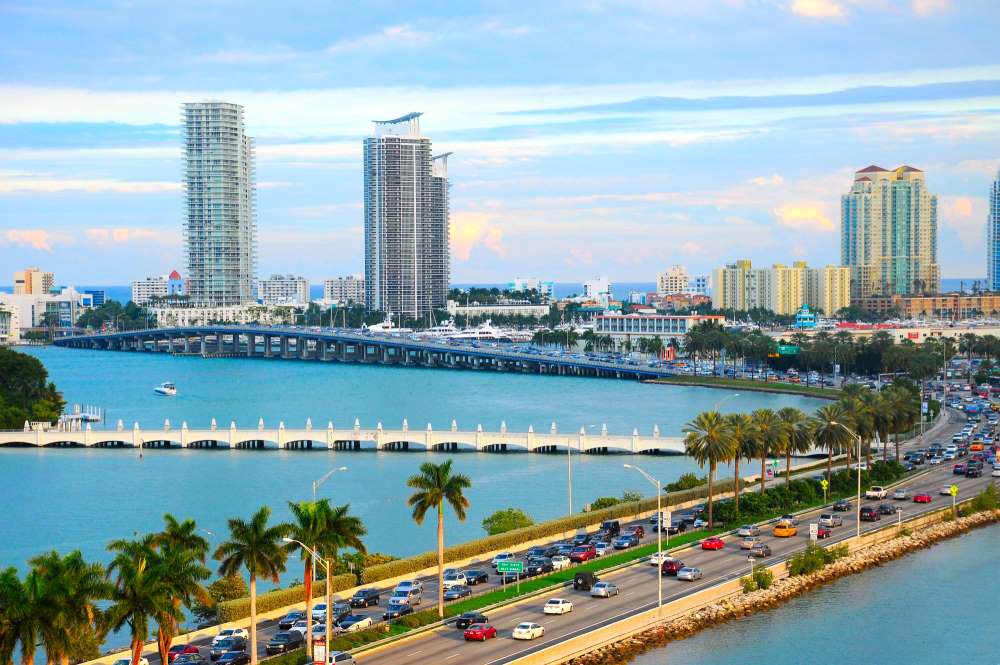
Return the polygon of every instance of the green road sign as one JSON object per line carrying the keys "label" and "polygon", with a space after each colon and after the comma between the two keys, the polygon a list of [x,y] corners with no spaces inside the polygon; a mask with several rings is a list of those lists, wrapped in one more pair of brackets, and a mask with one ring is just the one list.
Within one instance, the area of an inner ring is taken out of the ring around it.
{"label": "green road sign", "polygon": [[952,484],[949,489],[950,493],[952,497],[956,497],[958,493],[959,489],[957,485],[953,484]]}
{"label": "green road sign", "polygon": [[788,345],[778,344],[777,348],[778,350],[778,354],[782,356],[795,355],[799,355],[800,348],[796,345]]}
{"label": "green road sign", "polygon": [[524,569],[524,563],[520,561],[502,561],[497,563],[497,573],[523,573]]}

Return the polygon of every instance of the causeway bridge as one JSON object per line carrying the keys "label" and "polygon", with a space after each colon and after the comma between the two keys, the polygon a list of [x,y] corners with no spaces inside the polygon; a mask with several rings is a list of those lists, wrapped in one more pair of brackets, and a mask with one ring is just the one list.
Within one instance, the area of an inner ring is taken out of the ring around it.
{"label": "causeway bridge", "polygon": [[195,355],[218,357],[274,358],[333,362],[392,365],[611,378],[640,380],[670,376],[668,368],[651,366],[634,361],[612,362],[562,352],[537,352],[507,344],[491,344],[428,339],[413,335],[331,328],[306,328],[286,326],[237,325],[208,325],[201,326],[157,328],[113,333],[69,336],[53,340],[54,345],[74,348]]}
{"label": "causeway bridge", "polygon": [[0,446],[116,448],[169,448],[251,450],[421,451],[455,452],[466,451],[503,453],[508,452],[599,454],[615,453],[634,454],[684,454],[683,438],[674,436],[661,436],[657,425],[650,435],[640,435],[636,428],[630,435],[609,434],[605,425],[598,432],[588,432],[582,427],[579,432],[561,433],[553,422],[547,431],[535,432],[532,426],[525,432],[510,432],[503,422],[497,431],[487,431],[479,424],[475,430],[460,430],[454,421],[449,429],[434,430],[429,423],[425,429],[411,429],[405,419],[400,429],[386,429],[379,422],[375,428],[362,428],[356,419],[353,427],[337,429],[331,421],[324,427],[314,428],[309,419],[302,428],[289,428],[281,421],[277,427],[266,427],[261,418],[256,428],[238,428],[234,421],[227,427],[218,427],[214,419],[208,429],[189,428],[186,422],[175,428],[167,419],[161,428],[145,429],[135,422],[130,428],[120,421],[115,428],[94,430],[90,425],[68,429],[33,427],[26,422],[24,430],[0,431]]}

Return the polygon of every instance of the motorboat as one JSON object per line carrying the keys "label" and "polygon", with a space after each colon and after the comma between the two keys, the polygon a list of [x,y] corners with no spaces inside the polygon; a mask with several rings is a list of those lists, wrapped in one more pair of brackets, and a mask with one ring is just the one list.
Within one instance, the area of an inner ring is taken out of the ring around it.
{"label": "motorboat", "polygon": [[163,382],[153,389],[155,394],[166,396],[175,396],[177,393],[177,389],[175,385],[171,382]]}

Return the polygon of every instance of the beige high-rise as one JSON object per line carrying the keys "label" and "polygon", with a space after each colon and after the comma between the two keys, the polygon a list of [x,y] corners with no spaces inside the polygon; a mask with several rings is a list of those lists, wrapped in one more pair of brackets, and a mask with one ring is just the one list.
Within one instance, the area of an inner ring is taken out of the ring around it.
{"label": "beige high-rise", "polygon": [[33,266],[22,271],[18,271],[13,273],[14,295],[43,295],[49,293],[53,287],[54,283],[54,273],[42,271],[37,267]]}
{"label": "beige high-rise", "polygon": [[852,297],[856,299],[880,295],[938,292],[940,283],[940,273],[937,261],[937,198],[927,190],[923,172],[910,166],[889,170],[873,165],[857,172],[850,192],[842,196],[841,263],[852,268]]}
{"label": "beige high-rise", "polygon": [[713,307],[717,309],[730,309],[742,311],[758,308],[784,315],[794,314],[801,306],[806,304],[831,315],[850,304],[850,268],[838,266],[828,266],[821,268],[811,268],[803,261],[796,261],[790,266],[776,263],[769,268],[753,268],[750,260],[743,259],[713,271]]}

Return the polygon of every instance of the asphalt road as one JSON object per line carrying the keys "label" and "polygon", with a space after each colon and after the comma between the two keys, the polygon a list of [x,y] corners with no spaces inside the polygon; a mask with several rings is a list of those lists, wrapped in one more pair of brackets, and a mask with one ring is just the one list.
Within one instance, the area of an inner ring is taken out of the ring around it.
{"label": "asphalt road", "polygon": [[[366,663],[428,662],[481,662],[501,662],[524,649],[533,650],[554,640],[570,637],[577,631],[585,631],[603,622],[616,620],[646,603],[656,601],[655,567],[640,566],[605,577],[623,586],[622,596],[611,599],[593,599],[581,592],[568,591],[566,595],[572,598],[575,608],[571,614],[554,617],[541,615],[541,605],[547,597],[540,598],[538,606],[529,610],[523,607],[502,610],[489,615],[500,632],[500,638],[485,645],[471,644],[465,650],[461,632],[452,628],[441,629],[423,638],[366,657],[361,653],[357,659]],[[736,545],[727,545],[726,549],[719,553],[695,551],[683,557],[684,562],[701,567],[705,575],[704,579],[694,583],[679,582],[672,578],[664,578],[664,601],[671,600],[691,591],[713,584],[726,575],[743,575],[748,569],[745,552]],[[546,626],[546,635],[530,644],[510,639],[510,631],[518,622],[530,619]],[[773,539],[768,535],[763,538],[772,548],[774,558],[803,545],[808,538],[808,523],[804,517],[799,537],[788,539]],[[422,603],[416,611],[436,607],[437,576],[419,578],[423,585]],[[264,645],[279,631],[276,620],[258,621],[258,656],[265,658]],[[499,588],[498,579],[487,559],[481,564],[468,565],[466,569],[481,568],[490,573],[490,582],[472,586],[474,596]],[[379,622],[393,588],[376,585],[381,591],[380,606],[355,610],[356,614],[367,615]],[[844,514],[844,526],[834,530],[833,541],[852,535],[854,515]],[[643,524],[647,529],[642,545],[655,542],[656,537],[647,519],[622,524]],[[954,424],[942,428],[936,439],[945,443],[959,426],[955,419]],[[935,474],[937,481],[926,485],[936,497],[930,508],[937,508],[945,497],[937,498],[936,493],[943,481]],[[210,637],[190,641],[201,648],[206,659]],[[159,665],[159,655],[146,653],[150,665]],[[904,516],[912,515],[916,505],[906,501]],[[951,468],[942,466],[938,471],[947,476]],[[677,511],[671,517],[678,518],[688,511]],[[770,486],[784,481],[779,479],[769,482]],[[512,551],[522,555],[524,548]],[[461,655],[472,659],[458,660]],[[815,470],[801,475],[814,475]],[[920,447],[916,442],[908,447]]]}

